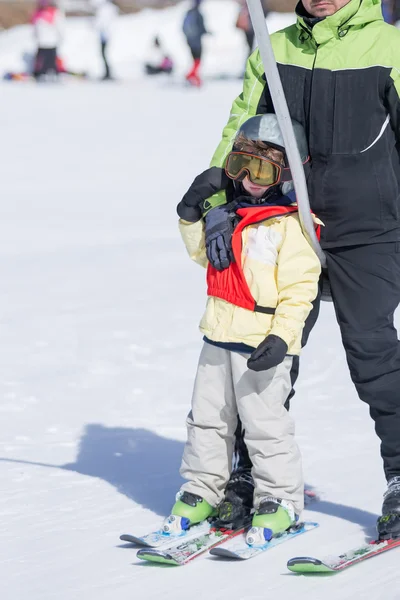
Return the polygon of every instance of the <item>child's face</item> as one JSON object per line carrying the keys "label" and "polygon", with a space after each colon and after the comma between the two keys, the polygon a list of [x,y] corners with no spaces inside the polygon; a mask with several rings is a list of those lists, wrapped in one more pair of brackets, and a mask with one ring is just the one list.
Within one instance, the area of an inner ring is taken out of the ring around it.
{"label": "child's face", "polygon": [[271,186],[261,186],[250,181],[248,174],[242,181],[242,184],[245,190],[253,197],[260,199],[264,194]]}

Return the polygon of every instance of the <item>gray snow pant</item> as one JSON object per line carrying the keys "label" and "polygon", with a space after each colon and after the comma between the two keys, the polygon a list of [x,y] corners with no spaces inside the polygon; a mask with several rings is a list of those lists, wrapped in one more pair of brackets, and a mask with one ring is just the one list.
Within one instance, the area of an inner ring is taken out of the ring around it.
{"label": "gray snow pant", "polygon": [[255,484],[254,506],[257,507],[261,499],[270,496],[280,498],[292,503],[297,514],[302,511],[304,485],[300,452],[294,438],[294,423],[284,405],[291,388],[290,371],[294,357],[287,356],[278,367],[262,372],[255,372],[247,368],[248,355],[229,351],[204,342],[199,361],[192,399],[192,409],[187,418],[188,437],[184,451],[180,473],[187,481],[180,489],[199,495],[214,507],[223,500],[225,488],[231,474],[235,432],[239,415],[245,431],[245,441],[253,465],[252,472]]}

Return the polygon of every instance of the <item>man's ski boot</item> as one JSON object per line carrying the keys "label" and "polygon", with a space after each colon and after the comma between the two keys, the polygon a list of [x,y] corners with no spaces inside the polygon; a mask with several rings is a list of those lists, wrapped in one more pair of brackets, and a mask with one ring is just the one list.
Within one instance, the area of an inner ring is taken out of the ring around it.
{"label": "man's ski boot", "polygon": [[280,499],[269,497],[262,500],[252,519],[252,526],[246,537],[246,542],[251,546],[263,546],[275,536],[279,534],[283,533],[296,523],[296,517],[293,506],[289,503]]}
{"label": "man's ski boot", "polygon": [[215,509],[205,500],[199,496],[185,491],[177,493],[177,500],[172,508],[171,515],[164,521],[163,528],[164,533],[178,535],[184,531],[188,530],[191,526],[201,522],[216,514]]}
{"label": "man's ski boot", "polygon": [[379,539],[392,539],[400,537],[400,475],[389,480],[388,484],[388,488],[384,495],[384,500],[382,508],[382,515],[377,522],[377,528]]}
{"label": "man's ski boot", "polygon": [[226,487],[224,499],[220,505],[218,511],[218,516],[214,526],[229,529],[237,529],[248,526],[251,521],[251,513],[253,505],[254,482],[251,474],[251,470],[246,468],[234,470]]}

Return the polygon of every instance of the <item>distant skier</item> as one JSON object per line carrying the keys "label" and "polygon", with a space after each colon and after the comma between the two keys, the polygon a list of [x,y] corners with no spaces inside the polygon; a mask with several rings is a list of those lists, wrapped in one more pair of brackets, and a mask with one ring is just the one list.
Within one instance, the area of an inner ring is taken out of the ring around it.
{"label": "distant skier", "polygon": [[202,38],[207,32],[202,14],[199,7],[201,3],[201,0],[194,0],[194,4],[185,15],[182,27],[183,32],[185,36],[193,58],[193,66],[186,76],[186,80],[192,85],[196,86],[200,86],[202,82],[199,73],[202,56]]}
{"label": "distant skier", "polygon": [[56,79],[59,72],[57,65],[57,52],[63,36],[64,28],[64,16],[61,10],[57,6],[56,2],[52,0],[39,0],[36,10],[32,17],[31,22],[34,28],[34,33],[37,44],[37,50],[34,64],[33,75],[37,81],[49,75]]}
{"label": "distant skier", "polygon": [[[170,531],[178,531],[212,516],[221,503],[230,476],[236,425],[238,413],[245,428],[245,439],[253,464],[255,511],[247,541],[252,545],[262,545],[273,536],[284,532],[296,522],[304,507],[304,486],[299,449],[294,439],[294,425],[284,405],[291,386],[290,373],[294,358],[300,353],[302,328],[317,294],[320,265],[318,258],[303,235],[294,199],[289,193],[293,188],[282,136],[275,114],[252,117],[241,125],[226,163],[226,175],[221,175],[218,169],[210,170],[208,187],[194,185],[178,206],[179,226],[190,257],[202,266],[207,266],[208,302],[200,326],[204,341],[198,367],[192,400],[192,409],[187,419],[188,435],[180,472],[186,481],[171,512],[179,519],[167,519],[165,525]],[[222,186],[228,188],[229,204],[211,210],[202,220],[201,199]],[[308,165],[308,149],[304,130],[300,124],[293,122],[298,145],[304,165]],[[229,528],[233,517],[224,502],[219,509],[219,524]]]}
{"label": "distant skier", "polygon": [[[235,25],[238,29],[242,30],[245,36],[248,49],[248,55],[250,55],[253,50],[255,35],[249,12],[247,5],[246,0],[240,0],[241,7],[240,8]],[[265,18],[268,13],[268,9],[265,0],[262,4]]]}
{"label": "distant skier", "polygon": [[398,28],[400,28],[400,0],[392,0],[392,21],[394,25]]}
{"label": "distant skier", "polygon": [[107,53],[112,32],[113,25],[118,15],[118,9],[112,0],[90,0],[91,5],[95,10],[95,14],[94,25],[99,37],[102,58],[104,65],[104,74],[101,80],[105,81],[113,79],[113,75],[109,63]]}
{"label": "distant skier", "polygon": [[162,47],[160,40],[157,35],[153,40],[151,54],[145,64],[145,70],[148,75],[167,74],[171,74],[173,70],[173,62],[169,55],[165,53]]}
{"label": "distant skier", "polygon": [[393,16],[393,10],[394,0],[382,0],[382,12],[385,22],[392,24],[394,23]]}

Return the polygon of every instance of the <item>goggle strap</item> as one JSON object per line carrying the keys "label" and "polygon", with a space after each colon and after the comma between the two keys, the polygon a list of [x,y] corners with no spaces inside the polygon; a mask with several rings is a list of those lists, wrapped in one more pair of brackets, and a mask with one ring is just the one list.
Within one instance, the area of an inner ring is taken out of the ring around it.
{"label": "goggle strap", "polygon": [[[293,180],[293,178],[291,172],[290,167],[284,167],[281,172],[281,176],[280,183],[289,182]],[[306,179],[307,178],[310,172],[311,168],[310,161],[310,157],[308,156],[306,160],[307,161],[302,162],[304,170]]]}

